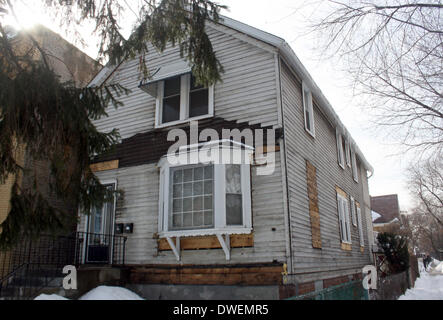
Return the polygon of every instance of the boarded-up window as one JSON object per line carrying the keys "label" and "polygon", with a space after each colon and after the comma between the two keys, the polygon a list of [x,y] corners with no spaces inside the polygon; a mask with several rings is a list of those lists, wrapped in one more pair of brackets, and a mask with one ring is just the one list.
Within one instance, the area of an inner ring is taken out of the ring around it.
{"label": "boarded-up window", "polygon": [[314,248],[322,248],[321,238],[320,223],[320,219],[318,201],[318,193],[316,175],[316,168],[308,161],[306,161],[307,184],[307,188],[309,201],[309,210],[311,226],[312,244]]}

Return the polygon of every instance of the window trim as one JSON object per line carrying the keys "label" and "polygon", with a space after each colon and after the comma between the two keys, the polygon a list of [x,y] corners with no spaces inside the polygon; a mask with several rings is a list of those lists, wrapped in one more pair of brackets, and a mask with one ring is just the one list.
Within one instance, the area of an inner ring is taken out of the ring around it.
{"label": "window trim", "polygon": [[[305,129],[314,139],[315,137],[315,122],[314,117],[313,102],[312,93],[311,91],[303,81],[302,84],[302,93],[303,113],[305,128]],[[306,113],[307,109],[311,117],[310,116],[310,124],[311,129],[312,130],[308,129],[308,123],[306,117]],[[308,101],[306,101],[305,96],[305,92],[309,93],[308,97]]]}
{"label": "window trim", "polygon": [[352,220],[352,224],[355,228],[357,226],[356,211],[356,202],[354,197],[352,195],[350,198],[351,216]]}
{"label": "window trim", "polygon": [[364,247],[364,236],[362,220],[360,203],[356,202],[356,211],[358,224],[359,232],[360,243],[360,247]]}
{"label": "window trim", "polygon": [[356,154],[354,150],[352,148],[351,151],[351,155],[352,169],[352,173],[354,181],[357,183],[359,182],[358,175],[358,170],[356,158]]}
{"label": "window trim", "polygon": [[343,149],[343,137],[341,133],[340,134],[337,128],[336,133],[337,150],[337,154],[338,162],[339,166],[343,169],[345,169],[345,153]]}
{"label": "window trim", "polygon": [[[339,221],[339,230],[341,243],[350,244],[352,244],[352,235],[350,226],[349,209],[349,202],[346,193],[344,193],[341,189],[337,189],[336,191],[337,197],[337,209]],[[344,210],[347,212],[343,212],[342,207],[340,203],[342,203],[346,204]],[[346,230],[344,230],[343,222],[347,223],[346,224]],[[343,232],[344,238],[342,235],[342,230],[346,231],[347,232]]]}
{"label": "window trim", "polygon": [[346,163],[349,168],[351,168],[351,152],[350,143],[349,139],[346,139],[345,144]]}
{"label": "window trim", "polygon": [[157,91],[156,103],[155,118],[155,128],[162,128],[199,120],[210,118],[214,116],[214,85],[208,86],[208,114],[203,115],[194,117],[189,117],[189,104],[191,81],[191,76],[190,72],[185,74],[176,75],[173,77],[180,77],[180,118],[179,120],[163,123],[162,124],[163,107],[164,87],[165,79],[158,80]]}
{"label": "window trim", "polygon": [[[237,226],[233,225],[228,227],[226,224],[226,166],[223,164],[218,164],[213,162],[201,163],[201,165],[206,165],[212,163],[214,166],[214,228],[203,228],[187,230],[169,230],[169,198],[170,168],[179,167],[184,167],[184,164],[169,164],[165,155],[160,161],[158,165],[160,169],[159,184],[159,200],[158,223],[159,238],[213,235],[240,234],[250,234],[252,231],[252,212],[251,189],[251,176],[249,164],[241,164],[241,181],[242,197],[243,225]],[[192,153],[197,153],[198,150],[189,151],[191,160],[196,156],[198,160],[198,154],[192,155]],[[194,166],[199,164],[189,164],[189,166]]]}

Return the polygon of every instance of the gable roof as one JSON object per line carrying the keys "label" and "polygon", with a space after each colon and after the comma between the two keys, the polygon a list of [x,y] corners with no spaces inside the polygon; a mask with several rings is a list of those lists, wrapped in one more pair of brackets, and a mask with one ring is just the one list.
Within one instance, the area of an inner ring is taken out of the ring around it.
{"label": "gable roof", "polygon": [[220,22],[221,24],[259,40],[264,42],[277,48],[282,56],[296,72],[298,76],[302,79],[311,91],[325,115],[332,125],[339,129],[342,134],[348,137],[351,143],[354,147],[355,152],[366,169],[373,174],[374,169],[373,168],[366,159],[356,143],[351,136],[346,128],[337,115],[332,106],[314,81],[312,77],[287,42],[282,38],[227,17],[221,16],[222,20]]}
{"label": "gable roof", "polygon": [[[303,80],[305,84],[311,91],[321,109],[330,123],[348,138],[356,154],[367,171],[371,172],[371,176],[375,170],[369,163],[352,137],[334,110],[332,106],[322,92],[290,46],[284,39],[236,20],[221,15],[218,23],[234,30],[261,41],[276,48],[280,54],[294,71],[296,72],[297,76]],[[99,84],[107,79],[119,66],[110,66],[106,65],[93,81],[91,81],[90,86]]]}

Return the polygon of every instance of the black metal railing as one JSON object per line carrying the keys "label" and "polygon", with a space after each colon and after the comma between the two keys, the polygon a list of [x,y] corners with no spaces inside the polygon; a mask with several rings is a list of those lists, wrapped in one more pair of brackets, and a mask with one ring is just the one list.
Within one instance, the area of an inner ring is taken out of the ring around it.
{"label": "black metal railing", "polygon": [[78,232],[77,234],[79,251],[80,253],[77,264],[98,264],[115,265],[117,266],[125,264],[126,237],[117,235],[100,234],[96,233]]}
{"label": "black metal railing", "polygon": [[114,235],[97,234],[82,232],[77,232],[67,236],[42,236],[35,240],[24,239],[12,249],[0,252],[0,299],[32,299],[45,287],[52,286],[62,288],[63,268],[68,265],[73,265],[77,266],[91,263],[105,265],[125,265],[126,237]]}

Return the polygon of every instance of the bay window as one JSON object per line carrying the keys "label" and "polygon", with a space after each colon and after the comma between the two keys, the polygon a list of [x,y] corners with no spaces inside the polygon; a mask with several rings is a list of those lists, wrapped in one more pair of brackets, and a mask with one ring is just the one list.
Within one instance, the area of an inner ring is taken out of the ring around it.
{"label": "bay window", "polygon": [[249,164],[227,164],[207,163],[183,165],[172,165],[163,157],[159,164],[160,170],[159,224],[159,231],[160,237],[177,237],[206,235],[251,233],[252,225],[251,211],[250,168]]}

